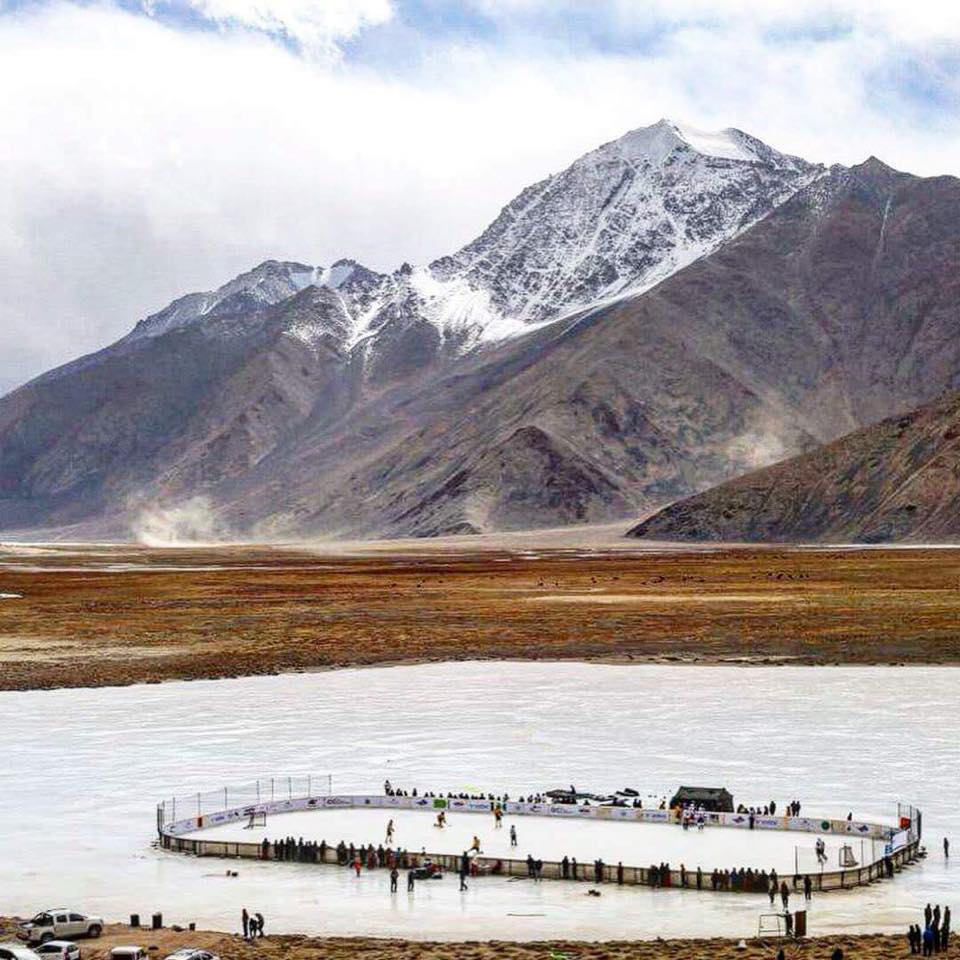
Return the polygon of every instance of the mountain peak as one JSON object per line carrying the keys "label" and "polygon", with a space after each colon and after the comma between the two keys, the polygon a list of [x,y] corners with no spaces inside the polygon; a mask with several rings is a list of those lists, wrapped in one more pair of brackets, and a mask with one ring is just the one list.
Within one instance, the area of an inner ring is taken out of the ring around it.
{"label": "mountain peak", "polygon": [[603,146],[595,153],[612,152],[624,158],[661,163],[676,150],[688,150],[703,156],[736,161],[753,162],[766,158],[765,153],[776,154],[769,147],[733,128],[728,128],[718,131],[707,131],[666,118],[662,118],[652,125],[631,130],[617,140]]}

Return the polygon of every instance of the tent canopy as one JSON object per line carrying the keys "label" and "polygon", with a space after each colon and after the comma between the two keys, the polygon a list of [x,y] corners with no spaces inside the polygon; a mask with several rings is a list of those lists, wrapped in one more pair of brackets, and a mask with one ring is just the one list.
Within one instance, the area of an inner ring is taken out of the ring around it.
{"label": "tent canopy", "polygon": [[681,786],[671,800],[669,805],[671,808],[691,803],[697,806],[702,806],[705,810],[717,812],[733,812],[734,808],[732,795],[726,788]]}

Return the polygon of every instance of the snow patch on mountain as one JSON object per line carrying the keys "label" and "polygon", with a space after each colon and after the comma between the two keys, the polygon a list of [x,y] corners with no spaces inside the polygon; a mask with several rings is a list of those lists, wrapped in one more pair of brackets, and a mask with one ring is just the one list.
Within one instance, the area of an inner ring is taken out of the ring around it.
{"label": "snow patch on mountain", "polygon": [[538,326],[595,305],[642,293],[750,226],[822,173],[822,168],[777,151],[740,130],[704,131],[664,119],[595,149],[563,171],[529,187],[513,200],[478,238],[454,254],[422,267],[404,266],[392,274],[378,274],[349,259],[325,267],[270,260],[215,290],[186,296],[139,324],[130,337],[156,336],[197,320],[279,305],[313,285],[336,294],[337,311],[326,298],[316,303],[317,319],[298,308],[285,333],[312,346],[334,336],[345,351],[412,324],[429,323],[460,352],[522,334]]}

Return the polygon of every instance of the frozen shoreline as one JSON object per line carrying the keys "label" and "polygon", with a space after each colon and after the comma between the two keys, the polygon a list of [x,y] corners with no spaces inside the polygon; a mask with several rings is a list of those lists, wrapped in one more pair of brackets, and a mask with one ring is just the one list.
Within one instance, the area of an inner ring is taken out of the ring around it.
{"label": "frozen shoreline", "polygon": [[929,666],[894,672],[854,667],[812,672],[801,666],[732,671],[674,666],[473,662],[86,690],[28,691],[0,694],[0,751],[13,769],[32,771],[16,782],[5,843],[10,909],[24,915],[45,903],[73,901],[82,890],[85,907],[111,918],[162,910],[172,923],[194,921],[207,929],[233,929],[239,900],[260,904],[274,931],[457,940],[469,935],[514,940],[749,935],[767,904],[761,895],[605,887],[601,898],[586,897],[584,885],[481,878],[461,897],[454,879],[421,888],[413,899],[391,900],[386,876],[292,863],[237,862],[239,879],[224,876],[229,863],[151,850],[157,797],[260,777],[268,770],[331,772],[334,791],[361,791],[388,778],[397,786],[439,790],[532,792],[575,781],[603,791],[630,784],[660,796],[684,782],[728,786],[747,805],[802,798],[805,814],[853,810],[857,818],[886,820],[900,798],[924,809],[925,839],[933,855],[892,882],[813,898],[810,932],[900,930],[920,902],[948,902],[956,885],[937,851],[940,836],[960,833],[948,783],[935,775],[917,782],[916,769],[951,772],[960,764],[960,730],[954,709],[957,673]]}

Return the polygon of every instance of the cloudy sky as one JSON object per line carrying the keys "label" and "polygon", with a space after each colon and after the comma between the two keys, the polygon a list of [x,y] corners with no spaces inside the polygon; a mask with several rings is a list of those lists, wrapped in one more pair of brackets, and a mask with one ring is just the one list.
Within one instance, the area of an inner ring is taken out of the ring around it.
{"label": "cloudy sky", "polygon": [[563,167],[588,149],[663,116],[705,128],[740,127],[781,149],[823,162],[856,163],[873,153],[894,166],[924,175],[960,174],[960,4],[901,0],[413,0],[0,0],[0,392],[124,334],[137,319],[186,291],[211,288],[268,257],[323,264],[347,255],[381,270],[434,258],[469,240],[525,185]]}

